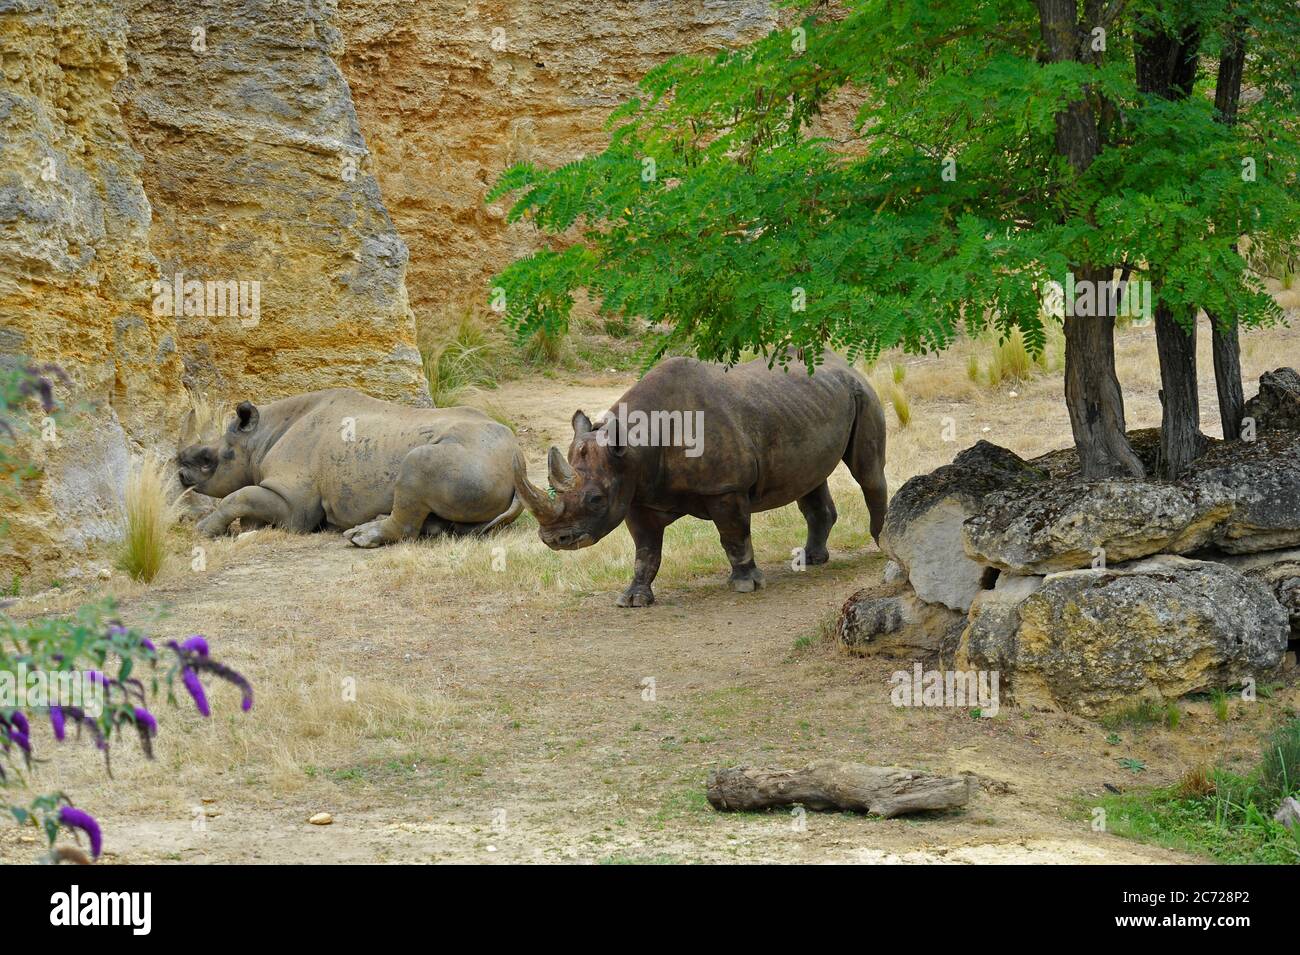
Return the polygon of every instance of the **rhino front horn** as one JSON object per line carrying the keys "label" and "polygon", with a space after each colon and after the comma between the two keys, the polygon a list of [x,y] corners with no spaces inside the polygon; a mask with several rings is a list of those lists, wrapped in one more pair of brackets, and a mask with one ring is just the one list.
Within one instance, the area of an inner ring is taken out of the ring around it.
{"label": "rhino front horn", "polygon": [[560,501],[552,498],[544,491],[532,484],[528,477],[526,463],[521,453],[516,451],[513,461],[515,489],[520,498],[541,524],[551,523],[558,519],[562,505]]}
{"label": "rhino front horn", "polygon": [[557,447],[552,446],[548,455],[548,467],[550,484],[558,491],[563,493],[574,489],[577,484],[577,475]]}

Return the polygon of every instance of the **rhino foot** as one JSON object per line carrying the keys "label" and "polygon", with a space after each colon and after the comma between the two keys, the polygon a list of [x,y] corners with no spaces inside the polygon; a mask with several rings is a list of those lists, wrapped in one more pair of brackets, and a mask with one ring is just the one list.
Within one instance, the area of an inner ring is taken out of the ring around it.
{"label": "rhino foot", "polygon": [[756,566],[743,570],[733,570],[730,580],[733,590],[739,593],[749,593],[762,588],[765,582],[761,572]]}
{"label": "rhino foot", "polygon": [[390,542],[383,528],[388,516],[382,514],[379,518],[344,531],[343,535],[352,545],[363,548],[374,548]]}
{"label": "rhino foot", "polygon": [[219,511],[214,511],[196,523],[196,530],[205,537],[212,538],[217,538],[226,534],[229,528],[229,521],[219,515]]}
{"label": "rhino foot", "polygon": [[618,607],[631,608],[646,607],[654,603],[654,595],[649,587],[633,585],[618,597],[616,603]]}

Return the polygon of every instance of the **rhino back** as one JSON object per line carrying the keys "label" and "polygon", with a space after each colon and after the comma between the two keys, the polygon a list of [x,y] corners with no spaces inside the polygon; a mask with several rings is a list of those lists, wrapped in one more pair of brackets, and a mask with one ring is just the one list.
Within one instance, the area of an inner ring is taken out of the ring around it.
{"label": "rhino back", "polygon": [[713,495],[748,490],[755,511],[785,505],[816,488],[834,469],[845,452],[862,402],[875,402],[868,384],[839,357],[829,354],[812,377],[800,365],[770,370],[762,359],[731,368],[684,358],[673,358],[656,367],[622,397],[610,413],[618,414],[619,404],[648,413],[659,411],[702,412],[703,444],[699,457],[688,457],[682,447],[659,448],[654,487],[646,488],[645,498],[670,498],[676,495]]}

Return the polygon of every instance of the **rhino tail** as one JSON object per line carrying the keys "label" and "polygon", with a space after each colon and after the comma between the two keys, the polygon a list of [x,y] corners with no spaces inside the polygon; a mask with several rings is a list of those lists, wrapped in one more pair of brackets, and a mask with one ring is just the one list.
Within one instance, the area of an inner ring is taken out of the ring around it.
{"label": "rhino tail", "polygon": [[479,535],[485,534],[499,527],[507,526],[516,520],[524,510],[524,503],[516,491],[512,496],[512,501],[506,511],[475,529],[474,534]]}

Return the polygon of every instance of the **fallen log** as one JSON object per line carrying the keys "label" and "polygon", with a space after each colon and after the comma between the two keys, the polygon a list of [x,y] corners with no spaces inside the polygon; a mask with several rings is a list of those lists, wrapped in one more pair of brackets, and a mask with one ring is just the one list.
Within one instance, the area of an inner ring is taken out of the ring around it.
{"label": "fallen log", "polygon": [[965,805],[969,800],[972,788],[969,776],[943,777],[897,767],[871,766],[859,763],[821,760],[800,769],[767,769],[744,766],[723,768],[711,771],[707,781],[707,797],[714,808],[724,811],[752,811],[798,804],[813,810],[844,810],[874,814],[888,818],[911,812],[949,809]]}

